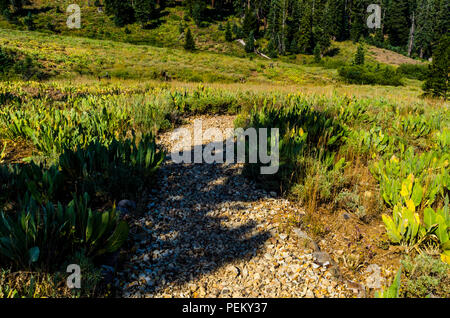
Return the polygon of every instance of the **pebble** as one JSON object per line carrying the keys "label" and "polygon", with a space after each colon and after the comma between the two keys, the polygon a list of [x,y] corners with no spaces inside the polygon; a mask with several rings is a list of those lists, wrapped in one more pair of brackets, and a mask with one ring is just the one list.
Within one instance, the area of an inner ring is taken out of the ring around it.
{"label": "pebble", "polygon": [[[142,236],[135,251],[131,251],[117,279],[123,297],[266,297],[270,298],[287,297],[315,297],[315,291],[322,297],[347,297],[352,295],[343,283],[332,276],[322,279],[328,272],[324,265],[331,262],[328,254],[319,255],[308,248],[299,248],[299,239],[310,239],[307,233],[297,228],[293,230],[295,237],[280,232],[280,225],[289,218],[282,217],[302,213],[297,205],[280,197],[274,192],[267,192],[258,188],[254,182],[242,176],[242,164],[175,164],[166,159],[157,176],[157,191],[153,191],[146,206],[150,210],[144,216],[134,220],[130,230],[136,238]],[[234,116],[203,117],[203,129],[233,127]],[[159,140],[167,149],[171,149],[170,133],[158,136]],[[184,127],[192,128],[192,121]]]}

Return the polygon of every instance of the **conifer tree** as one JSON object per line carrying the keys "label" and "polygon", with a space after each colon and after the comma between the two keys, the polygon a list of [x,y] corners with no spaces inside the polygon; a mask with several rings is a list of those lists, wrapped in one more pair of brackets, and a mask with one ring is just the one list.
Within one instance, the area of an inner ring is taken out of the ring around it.
{"label": "conifer tree", "polygon": [[277,50],[279,49],[281,30],[281,22],[280,24],[281,16],[281,5],[280,0],[272,0],[270,5],[270,9],[268,19],[268,28],[267,30],[269,39],[276,48]]}
{"label": "conifer tree", "polygon": [[252,10],[248,9],[247,8],[244,18],[242,26],[242,30],[245,36],[249,36],[249,35],[252,31],[254,35],[257,36],[259,32],[259,24],[256,16]]}
{"label": "conifer tree", "polygon": [[229,21],[228,20],[226,25],[225,32],[225,39],[227,42],[231,42],[233,39],[233,35],[231,30],[231,26]]}
{"label": "conifer tree", "polygon": [[145,24],[156,17],[156,4],[155,0],[134,0],[134,8],[136,20],[140,22],[140,23],[144,25]]}
{"label": "conifer tree", "polygon": [[331,22],[330,29],[331,33],[337,41],[341,41],[349,39],[349,18],[348,11],[347,0],[330,0],[329,2],[330,24]]}
{"label": "conifer tree", "polygon": [[287,27],[286,42],[288,45],[287,50],[293,54],[299,53],[298,46],[298,32],[300,27],[301,13],[300,0],[293,0],[291,11],[292,11],[287,21]]}
{"label": "conifer tree", "polygon": [[367,34],[367,30],[365,18],[366,8],[365,4],[363,0],[355,0],[351,12],[351,21],[350,36],[354,43],[358,42],[360,38],[365,36]]}
{"label": "conifer tree", "polygon": [[131,2],[120,0],[105,0],[106,10],[107,13],[114,16],[114,21],[116,25],[121,27],[134,22],[135,20],[134,10],[132,6],[131,7]]}
{"label": "conifer tree", "polygon": [[448,87],[449,83],[450,63],[450,36],[446,33],[440,40],[436,46],[433,53],[433,57],[432,64],[430,65],[427,77],[423,87],[425,94],[437,97],[441,97],[447,100],[449,94]]}
{"label": "conifer tree", "polygon": [[249,35],[245,44],[245,50],[247,53],[251,53],[254,52],[255,48],[255,40],[253,31],[251,31]]}
{"label": "conifer tree", "polygon": [[354,64],[357,65],[364,65],[365,61],[365,54],[364,49],[362,45],[358,45],[354,60]]}
{"label": "conifer tree", "polygon": [[9,0],[0,0],[0,13],[2,13],[2,15],[5,10],[9,10],[10,2]]}
{"label": "conifer tree", "polygon": [[417,29],[416,30],[415,46],[420,58],[424,58],[426,56],[431,56],[432,45],[434,37],[434,31],[435,25],[434,18],[436,14],[436,9],[434,5],[435,0],[418,0],[416,12]]}
{"label": "conifer tree", "polygon": [[33,17],[31,12],[28,12],[28,15],[23,19],[25,26],[26,24],[27,29],[31,31],[34,30],[35,30],[35,25]]}
{"label": "conifer tree", "polygon": [[396,0],[391,2],[391,4],[387,11],[386,25],[387,33],[389,37],[389,41],[391,45],[396,46],[403,46],[407,43],[409,35],[409,15],[408,4],[407,0]]}
{"label": "conifer tree", "polygon": [[192,16],[195,22],[199,27],[205,19],[206,4],[205,1],[204,1],[199,0],[195,2],[193,9]]}
{"label": "conifer tree", "polygon": [[321,50],[320,45],[321,44],[317,43],[314,49],[314,59],[315,63],[320,63],[321,59]]}
{"label": "conifer tree", "polygon": [[275,40],[271,39],[268,44],[267,49],[267,53],[269,57],[274,58],[278,57],[278,49],[277,44],[273,41]]}
{"label": "conifer tree", "polygon": [[312,8],[310,2],[304,2],[303,11],[303,15],[300,23],[300,27],[298,41],[298,45],[302,53],[312,53],[314,46],[314,42],[312,26]]}
{"label": "conifer tree", "polygon": [[21,0],[10,0],[10,3],[14,11],[15,12],[16,12],[20,11],[23,7],[23,5],[25,1]]}
{"label": "conifer tree", "polygon": [[185,50],[192,51],[193,51],[196,49],[195,45],[195,41],[191,32],[190,28],[188,28],[186,34],[185,38],[185,42],[184,46]]}

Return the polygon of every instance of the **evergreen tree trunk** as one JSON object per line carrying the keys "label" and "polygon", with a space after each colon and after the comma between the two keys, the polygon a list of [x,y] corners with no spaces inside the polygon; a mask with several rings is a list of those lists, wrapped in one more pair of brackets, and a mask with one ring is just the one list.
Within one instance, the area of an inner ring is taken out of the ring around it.
{"label": "evergreen tree trunk", "polygon": [[408,55],[410,58],[414,44],[415,26],[415,15],[413,11],[411,20],[412,20],[409,37],[408,51]]}

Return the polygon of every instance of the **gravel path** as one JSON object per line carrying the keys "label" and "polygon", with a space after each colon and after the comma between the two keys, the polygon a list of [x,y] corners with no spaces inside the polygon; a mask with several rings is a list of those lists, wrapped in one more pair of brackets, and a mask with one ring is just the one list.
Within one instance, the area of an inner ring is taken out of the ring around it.
{"label": "gravel path", "polygon": [[[333,268],[327,261],[321,266],[316,253],[305,245],[299,237],[305,233],[298,230],[292,231],[286,227],[290,217],[305,214],[302,210],[293,203],[257,188],[254,183],[241,176],[242,165],[204,164],[175,164],[168,159],[159,171],[158,182],[160,188],[149,198],[148,213],[133,222],[138,230],[133,254],[125,264],[117,279],[124,297],[346,297],[354,295],[345,283],[333,276]],[[222,129],[233,127],[233,117],[228,116],[203,117],[203,129],[213,127]],[[159,137],[161,143],[171,150],[170,132]],[[194,120],[189,118],[189,123],[183,126],[192,130]]]}

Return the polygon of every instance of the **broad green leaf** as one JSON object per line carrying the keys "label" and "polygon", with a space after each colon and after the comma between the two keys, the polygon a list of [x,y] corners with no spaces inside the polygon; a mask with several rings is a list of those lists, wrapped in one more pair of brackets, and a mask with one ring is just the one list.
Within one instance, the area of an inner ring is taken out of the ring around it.
{"label": "broad green leaf", "polygon": [[402,271],[402,270],[401,266],[397,273],[393,282],[386,292],[386,297],[384,298],[397,298],[399,297],[400,283]]}
{"label": "broad green leaf", "polygon": [[419,206],[422,200],[423,194],[423,189],[420,184],[416,182],[414,186],[413,191],[411,198],[414,203],[415,207]]}
{"label": "broad green leaf", "polygon": [[401,241],[402,237],[394,222],[391,217],[383,214],[382,217],[383,221],[385,224],[387,232],[387,234],[391,241],[395,243],[399,243]]}
{"label": "broad green leaf", "polygon": [[438,226],[436,233],[439,239],[441,244],[442,244],[446,243],[449,239],[448,232],[448,228],[446,223],[444,219],[441,215],[437,215],[437,218],[436,218]]}
{"label": "broad green leaf", "polygon": [[424,223],[428,231],[436,222],[436,215],[433,209],[428,207],[424,210]]}
{"label": "broad green leaf", "polygon": [[37,262],[38,258],[39,260],[40,250],[38,246],[32,248],[28,250],[29,260],[30,264],[33,263]]}

